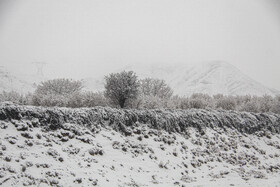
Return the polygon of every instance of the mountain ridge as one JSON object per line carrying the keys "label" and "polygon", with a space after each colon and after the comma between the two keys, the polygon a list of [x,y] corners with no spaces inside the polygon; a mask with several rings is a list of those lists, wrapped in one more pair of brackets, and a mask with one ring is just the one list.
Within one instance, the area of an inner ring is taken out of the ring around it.
{"label": "mountain ridge", "polygon": [[148,77],[164,79],[171,87],[173,89],[175,94],[189,96],[194,93],[205,93],[211,95],[219,94],[230,95],[255,95],[259,96],[266,95],[270,95],[274,96],[280,93],[280,92],[275,89],[271,89],[254,80],[240,71],[239,69],[232,65],[226,62],[220,61],[214,61],[212,62],[202,63],[194,65],[180,65],[179,64],[177,68],[173,68],[178,65],[174,65],[171,67],[148,67],[136,68],[134,67],[128,68],[134,71],[138,74],[140,78],[144,77]]}

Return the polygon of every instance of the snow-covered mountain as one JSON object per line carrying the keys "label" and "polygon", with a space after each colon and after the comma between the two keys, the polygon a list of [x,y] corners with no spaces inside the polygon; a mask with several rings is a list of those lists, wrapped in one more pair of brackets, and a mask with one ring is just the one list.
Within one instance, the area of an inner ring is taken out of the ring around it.
{"label": "snow-covered mountain", "polygon": [[261,96],[266,94],[269,95],[276,95],[277,91],[266,87],[260,83],[254,80],[247,76],[238,69],[232,65],[228,63],[222,62],[211,62],[208,63],[197,65],[189,69],[182,69],[181,72],[176,72],[172,80],[169,80],[172,86],[178,94],[184,94],[189,95],[195,92],[203,93],[207,93],[211,95],[221,93],[227,95],[244,95],[248,94],[253,95],[257,95]]}
{"label": "snow-covered mountain", "polygon": [[262,96],[266,94],[274,96],[280,93],[279,91],[271,89],[252,79],[238,69],[234,66],[230,64],[225,62],[216,61],[214,62],[209,62],[190,66],[184,65],[162,66],[163,67],[158,66],[133,67],[126,68],[133,70],[138,74],[140,78],[147,77],[158,78],[166,80],[169,85],[173,88],[175,94],[188,96],[194,93],[206,93],[212,95],[218,94],[231,95],[248,95],[246,94]]}

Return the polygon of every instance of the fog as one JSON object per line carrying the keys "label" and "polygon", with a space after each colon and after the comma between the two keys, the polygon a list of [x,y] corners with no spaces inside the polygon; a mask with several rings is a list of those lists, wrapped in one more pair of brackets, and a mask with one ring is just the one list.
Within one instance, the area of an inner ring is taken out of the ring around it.
{"label": "fog", "polygon": [[46,62],[43,71],[46,77],[69,77],[77,79],[105,74],[130,65],[154,65],[159,66],[177,64],[192,64],[216,60],[226,61],[232,64],[254,79],[267,86],[280,90],[280,3],[276,0],[214,0],[210,1],[206,0],[122,0],[118,1],[112,0],[50,0],[46,1],[30,0],[0,0],[0,65],[21,74],[36,74],[36,66],[31,62]]}

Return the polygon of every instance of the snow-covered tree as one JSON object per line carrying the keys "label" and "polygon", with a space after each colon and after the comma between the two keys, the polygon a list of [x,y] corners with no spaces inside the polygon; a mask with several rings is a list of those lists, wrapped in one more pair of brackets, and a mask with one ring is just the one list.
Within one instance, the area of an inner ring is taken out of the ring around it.
{"label": "snow-covered tree", "polygon": [[163,99],[164,98],[166,99],[171,97],[173,93],[173,91],[170,86],[168,86],[164,80],[158,79],[148,78],[146,78],[140,81],[141,86],[140,87],[141,94],[145,95],[146,96],[156,96]]}
{"label": "snow-covered tree", "polygon": [[37,87],[35,91],[35,93],[40,94],[48,94],[63,95],[67,95],[72,94],[76,92],[80,92],[83,87],[82,82],[69,79],[61,78],[62,79],[57,79],[49,80],[42,82]]}
{"label": "snow-covered tree", "polygon": [[132,100],[137,98],[139,93],[139,85],[140,85],[136,75],[133,71],[122,71],[124,72],[116,73],[111,73],[110,75],[106,76],[105,77],[105,95],[113,104],[118,105],[123,109],[126,105],[128,100]]}
{"label": "snow-covered tree", "polygon": [[[33,96],[33,104],[37,105],[46,106],[68,106],[69,104],[69,100],[75,98],[73,97],[78,98],[77,95],[79,94],[83,87],[82,82],[69,79],[65,79],[64,78],[60,79],[56,79],[44,81],[40,83],[37,87]],[[71,105],[73,105],[73,102],[71,102]]]}

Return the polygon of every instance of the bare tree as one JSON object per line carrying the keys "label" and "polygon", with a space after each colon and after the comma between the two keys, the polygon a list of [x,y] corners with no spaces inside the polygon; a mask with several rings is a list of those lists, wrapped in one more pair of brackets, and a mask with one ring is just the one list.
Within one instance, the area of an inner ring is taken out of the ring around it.
{"label": "bare tree", "polygon": [[113,73],[107,76],[105,76],[105,96],[110,99],[110,101],[114,104],[118,105],[122,108],[124,108],[127,103],[125,103],[129,100],[138,98],[137,97],[139,92],[138,87],[139,89],[139,82],[136,75],[133,71],[124,71],[120,73]]}
{"label": "bare tree", "polygon": [[83,87],[82,82],[69,79],[65,79],[63,78],[61,79],[57,79],[49,80],[42,82],[38,86],[35,92],[35,93],[40,94],[51,94],[62,95],[66,95],[73,94],[73,93],[81,91],[81,90]]}
{"label": "bare tree", "polygon": [[141,85],[141,92],[143,95],[150,96],[156,96],[163,99],[166,99],[171,97],[173,93],[173,90],[168,86],[164,80],[158,79],[148,78],[146,78],[140,81]]}
{"label": "bare tree", "polygon": [[33,104],[37,105],[48,106],[68,106],[71,99],[75,95],[80,94],[80,92],[83,87],[82,82],[69,79],[52,79],[54,80],[49,80],[42,82],[37,87],[33,96]]}

